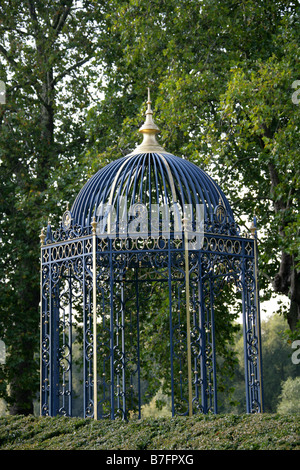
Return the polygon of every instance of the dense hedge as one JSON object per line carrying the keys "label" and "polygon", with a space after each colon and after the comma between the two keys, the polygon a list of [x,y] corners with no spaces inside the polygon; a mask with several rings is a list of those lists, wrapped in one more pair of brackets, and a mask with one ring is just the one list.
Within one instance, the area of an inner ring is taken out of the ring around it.
{"label": "dense hedge", "polygon": [[140,420],[132,420],[127,423],[119,420],[111,421],[95,421],[88,419],[58,417],[54,418],[48,417],[41,418],[32,416],[12,416],[0,418],[0,450],[29,450],[33,449],[40,450],[133,450],[181,450],[185,449],[196,450],[240,449],[251,450],[300,450],[299,415],[257,414],[259,415],[237,415],[203,416],[167,418],[147,418]]}

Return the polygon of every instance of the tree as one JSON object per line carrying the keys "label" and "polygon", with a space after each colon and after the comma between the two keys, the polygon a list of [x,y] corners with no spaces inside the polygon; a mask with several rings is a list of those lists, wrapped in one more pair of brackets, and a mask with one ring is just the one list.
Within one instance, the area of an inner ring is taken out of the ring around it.
{"label": "tree", "polygon": [[263,349],[262,353],[263,363],[264,394],[265,402],[265,412],[276,412],[276,409],[280,394],[280,387],[281,383],[289,378],[295,378],[299,373],[297,366],[292,362],[291,355],[293,351],[289,343],[287,342],[285,332],[285,321],[283,317],[284,316],[275,315],[262,322],[262,337]]}
{"label": "tree", "polygon": [[300,319],[300,267],[299,246],[300,234],[299,230],[300,220],[299,208],[300,196],[300,184],[298,138],[300,119],[300,109],[292,100],[292,84],[297,72],[296,59],[300,52],[296,38],[290,33],[286,39],[287,33],[284,29],[278,40],[280,44],[277,51],[266,60],[257,60],[250,69],[246,62],[235,67],[232,71],[220,108],[220,118],[227,128],[220,137],[218,129],[214,147],[220,156],[220,162],[228,167],[223,178],[224,184],[233,189],[231,195],[234,204],[239,204],[239,208],[247,212],[252,211],[258,218],[262,229],[260,248],[260,262],[261,272],[265,277],[261,285],[266,286],[266,281],[272,284],[274,291],[289,296],[290,308],[286,315],[291,330],[295,330]]}
{"label": "tree", "polygon": [[242,229],[246,226],[245,217],[251,220],[256,213],[260,229],[260,284],[267,298],[274,292],[286,295],[290,298],[290,308],[286,315],[290,328],[294,331],[300,318],[299,253],[299,163],[298,140],[300,107],[292,99],[292,93],[297,94],[292,86],[298,77],[299,39],[299,4],[292,1],[227,1],[209,0],[200,4],[197,0],[178,2],[174,0],[163,2],[117,1],[109,34],[114,53],[106,58],[108,65],[104,89],[105,98],[88,116],[88,130],[91,134],[91,156],[113,158],[117,151],[125,154],[134,147],[137,139],[135,131],[142,119],[141,108],[147,84],[152,87],[156,113],[156,121],[161,129],[161,141],[169,151],[194,161],[219,180],[229,196]]}
{"label": "tree", "polygon": [[280,396],[280,401],[277,408],[277,412],[282,414],[295,413],[300,413],[300,403],[299,399],[300,391],[300,376],[293,379],[290,376],[286,381],[282,383],[282,392]]}
{"label": "tree", "polygon": [[[113,0],[109,2],[88,0],[31,0],[16,2],[3,0],[0,7],[0,79],[6,83],[7,94],[6,105],[0,105],[0,204],[3,215],[0,224],[2,243],[0,249],[1,261],[0,292],[1,298],[0,337],[5,341],[9,355],[2,372],[1,393],[6,394],[8,382],[11,388],[10,401],[17,404],[15,412],[29,412],[37,384],[37,366],[34,355],[38,344],[39,267],[37,234],[48,213],[56,224],[59,210],[67,200],[71,200],[94,170],[131,150],[139,140],[136,131],[143,119],[146,86],[151,86],[157,124],[162,128],[161,139],[168,151],[189,158],[219,179],[225,176],[224,186],[234,206],[251,219],[255,208],[261,228],[269,235],[261,240],[261,265],[265,275],[259,282],[270,293],[266,280],[273,281],[274,288],[291,297],[291,309],[288,318],[291,328],[295,328],[299,312],[298,242],[299,213],[297,206],[299,195],[299,169],[294,162],[297,157],[297,133],[299,107],[291,101],[280,102],[280,98],[297,78],[297,57],[299,53],[298,8],[297,1],[263,1],[175,0],[165,2],[133,0]],[[270,71],[272,88],[264,94],[264,80]],[[250,105],[250,119],[246,114],[248,103],[244,102],[243,86]],[[95,104],[94,89],[105,96]],[[272,114],[272,101],[276,97],[278,115]],[[256,198],[249,198],[250,190]]]}
{"label": "tree", "polygon": [[48,215],[57,223],[58,209],[80,188],[81,171],[79,158],[83,151],[85,137],[82,127],[84,112],[90,101],[88,85],[94,76],[91,63],[88,75],[83,67],[90,62],[96,48],[105,47],[105,35],[98,35],[103,19],[102,2],[65,0],[57,1],[52,0],[42,1],[32,0],[16,2],[5,0],[0,5],[0,79],[6,83],[6,103],[0,106],[0,204],[2,216],[0,223],[1,236],[0,257],[0,295],[1,299],[0,336],[5,342],[8,354],[6,364],[1,367],[1,393],[11,405],[11,413],[32,413],[32,400],[37,391],[38,381],[39,299],[39,244],[38,235]]}
{"label": "tree", "polygon": [[87,127],[91,145],[88,151],[91,158],[108,160],[129,153],[135,146],[138,140],[136,131],[143,121],[146,86],[151,86],[155,119],[161,129],[161,142],[168,151],[194,161],[218,180],[228,196],[242,230],[250,231],[248,222],[256,214],[259,225],[260,283],[264,298],[269,298],[274,291],[290,296],[291,308],[286,314],[290,328],[295,330],[299,317],[299,158],[298,147],[299,109],[292,100],[292,84],[297,77],[297,59],[299,55],[299,30],[297,24],[299,14],[297,2],[285,1],[205,1],[199,7],[199,1],[144,2],[132,0],[117,2],[109,34],[114,53],[107,58],[106,80],[103,86],[104,100],[88,113]]}
{"label": "tree", "polygon": [[[298,365],[294,364],[291,356],[293,351],[286,337],[286,322],[283,316],[275,314],[262,321],[262,351],[263,367],[264,411],[268,413],[276,413],[281,399],[281,386],[287,382],[296,380],[299,374]],[[236,336],[232,346],[238,357],[238,363],[235,367],[234,374],[231,378],[227,378],[227,387],[224,393],[220,394],[220,412],[225,413],[232,412],[239,413],[243,413],[245,408],[244,361],[244,348],[241,324],[240,330]],[[297,388],[293,388],[294,394],[290,395],[292,403],[299,402],[299,394]]]}

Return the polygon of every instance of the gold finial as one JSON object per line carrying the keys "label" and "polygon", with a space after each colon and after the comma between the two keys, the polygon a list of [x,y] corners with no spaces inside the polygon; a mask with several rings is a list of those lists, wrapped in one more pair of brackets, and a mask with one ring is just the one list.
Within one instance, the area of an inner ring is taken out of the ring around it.
{"label": "gold finial", "polygon": [[148,86],[148,93],[147,110],[145,114],[146,115],[146,119],[144,124],[143,124],[139,130],[139,132],[145,134],[145,133],[149,133],[154,134],[159,133],[159,129],[157,125],[154,123],[153,118],[153,112],[151,108],[151,104],[152,104],[150,96],[150,89]]}
{"label": "gold finial", "polygon": [[45,240],[46,236],[44,232],[44,226],[41,231],[40,238],[41,245],[44,245]]}
{"label": "gold finial", "polygon": [[93,216],[92,223],[91,222],[92,228],[92,234],[96,234],[97,223],[96,220],[95,216]]}
{"label": "gold finial", "polygon": [[153,122],[153,112],[151,108],[150,88],[148,88],[148,99],[147,104],[146,119],[144,123],[138,131],[143,134],[143,142],[136,148],[132,154],[142,153],[157,152],[165,152],[162,146],[160,146],[156,139],[156,134],[159,133],[159,129],[157,125]]}

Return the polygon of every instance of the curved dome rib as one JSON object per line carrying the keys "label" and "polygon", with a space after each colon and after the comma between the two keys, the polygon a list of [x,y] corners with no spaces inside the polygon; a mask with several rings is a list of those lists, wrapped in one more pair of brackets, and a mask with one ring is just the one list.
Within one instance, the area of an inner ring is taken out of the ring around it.
{"label": "curved dome rib", "polygon": [[121,216],[119,203],[122,197],[126,199],[128,206],[138,202],[143,203],[148,209],[150,221],[152,204],[158,205],[178,203],[183,214],[186,203],[190,204],[195,212],[196,204],[203,204],[205,220],[209,223],[213,222],[215,208],[221,203],[225,209],[230,223],[234,223],[233,213],[223,192],[215,181],[205,172],[191,162],[171,154],[155,153],[143,153],[141,154],[132,154],[112,162],[97,172],[85,185],[79,193],[71,209],[73,223],[83,226],[90,226],[94,215],[99,220],[98,208],[102,205],[108,204],[114,207],[118,221]]}

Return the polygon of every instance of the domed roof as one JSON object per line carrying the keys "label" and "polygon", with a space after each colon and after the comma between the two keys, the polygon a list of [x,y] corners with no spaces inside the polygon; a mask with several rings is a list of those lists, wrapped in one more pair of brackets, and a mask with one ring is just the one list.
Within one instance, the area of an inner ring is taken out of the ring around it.
{"label": "domed roof", "polygon": [[[130,154],[112,162],[98,171],[83,187],[76,198],[71,209],[72,222],[83,227],[90,227],[94,216],[101,225],[101,232],[105,233],[108,216],[110,220],[110,228],[115,232],[123,231],[129,220],[143,213],[142,219],[144,226],[139,229],[147,231],[155,219],[156,211],[160,211],[162,207],[169,209],[168,221],[174,229],[175,212],[179,213],[183,219],[187,214],[194,230],[200,211],[204,219],[205,231],[214,231],[217,225],[219,231],[234,235],[236,231],[233,214],[229,203],[220,187],[207,173],[191,162],[166,152],[157,142],[155,135],[159,130],[152,118],[151,101],[148,95],[146,118],[145,124],[139,130],[144,136],[143,142]],[[146,219],[144,216],[147,211]]]}

